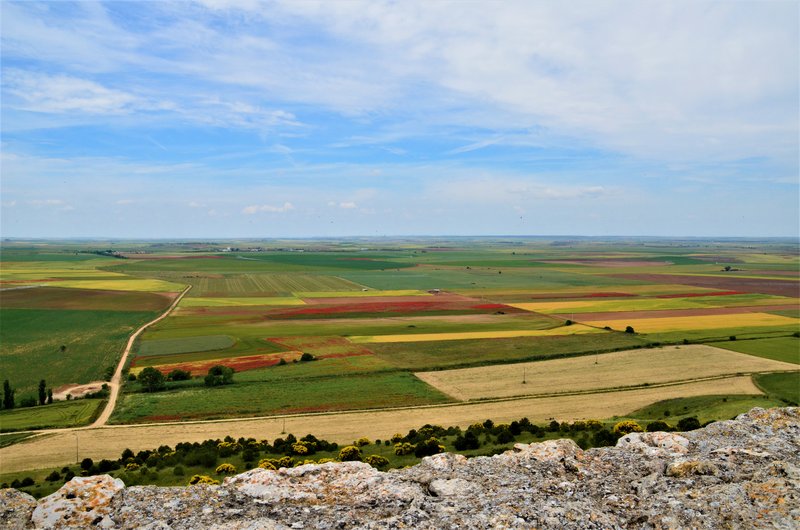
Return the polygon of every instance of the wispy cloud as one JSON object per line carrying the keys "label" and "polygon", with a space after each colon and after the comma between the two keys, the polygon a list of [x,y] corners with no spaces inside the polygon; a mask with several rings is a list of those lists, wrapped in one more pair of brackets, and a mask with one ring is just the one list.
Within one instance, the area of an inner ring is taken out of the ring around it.
{"label": "wispy cloud", "polygon": [[285,202],[282,206],[266,205],[256,205],[248,206],[242,209],[242,213],[246,215],[252,215],[259,212],[280,213],[284,213],[295,209],[294,205],[289,202]]}

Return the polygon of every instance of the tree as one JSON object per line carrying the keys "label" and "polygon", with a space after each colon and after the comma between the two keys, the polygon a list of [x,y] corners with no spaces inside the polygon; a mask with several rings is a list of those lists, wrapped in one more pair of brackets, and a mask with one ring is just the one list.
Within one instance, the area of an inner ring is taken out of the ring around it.
{"label": "tree", "polygon": [[635,333],[634,328],[631,326],[626,326],[625,330],[625,334],[626,333],[632,334]]}
{"label": "tree", "polygon": [[47,404],[52,404],[53,402],[53,393],[52,388],[48,388],[50,389],[47,389]]}
{"label": "tree", "polygon": [[39,405],[45,405],[47,397],[46,381],[43,379],[39,381],[38,390],[38,399]]}
{"label": "tree", "polygon": [[180,381],[187,380],[191,379],[191,374],[189,371],[178,369],[173,369],[167,376],[167,381]]}
{"label": "tree", "polygon": [[234,371],[232,368],[221,365],[216,365],[211,368],[204,380],[206,386],[212,387],[229,384],[233,383],[233,377]]}
{"label": "tree", "polygon": [[60,348],[60,352],[63,353],[66,351],[67,347],[66,345],[61,345]]}
{"label": "tree", "polygon": [[695,417],[689,417],[681,419],[678,423],[677,426],[678,431],[684,432],[694,430],[700,428],[700,424],[699,420]]}
{"label": "tree", "polygon": [[143,390],[147,392],[153,392],[164,389],[166,387],[165,383],[165,379],[162,373],[158,370],[152,367],[145,367],[140,373],[137,379],[141,385]]}
{"label": "tree", "polygon": [[14,395],[15,391],[11,388],[10,383],[8,379],[5,379],[3,385],[3,409],[13,409],[15,405],[14,399]]}

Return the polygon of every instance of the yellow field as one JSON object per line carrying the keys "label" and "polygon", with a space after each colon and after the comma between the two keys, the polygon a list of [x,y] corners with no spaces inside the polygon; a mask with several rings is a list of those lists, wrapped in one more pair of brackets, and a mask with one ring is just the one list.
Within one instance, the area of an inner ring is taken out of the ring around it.
{"label": "yellow field", "polygon": [[630,325],[638,332],[663,332],[687,330],[711,329],[764,326],[792,326],[797,327],[800,323],[800,319],[764,313],[745,313],[741,314],[675,317],[644,318],[620,320],[600,320],[584,321],[589,325],[601,327],[609,327],[616,330],[624,330],[626,326]]}
{"label": "yellow field", "polygon": [[[48,286],[87,289],[131,291],[172,292],[178,292],[183,290],[185,286],[179,284],[153,279],[132,279],[86,280],[71,280],[51,282],[46,283]],[[126,276],[123,275],[124,278],[131,278]]]}
{"label": "yellow field", "polygon": [[585,333],[597,333],[603,331],[590,327],[576,324],[571,326],[564,326],[542,330],[517,330],[495,331],[466,332],[411,334],[368,336],[356,336],[350,337],[351,342],[358,343],[385,343],[408,342],[418,342],[456,340],[483,339],[529,337],[582,334]]}
{"label": "yellow field", "polygon": [[180,442],[198,442],[211,438],[221,438],[230,435],[272,440],[286,436],[282,431],[300,434],[311,433],[320,438],[346,444],[361,436],[388,438],[398,431],[403,433],[427,423],[446,426],[457,425],[463,428],[489,417],[497,423],[509,422],[527,416],[532,422],[543,423],[555,417],[559,422],[621,416],[660,400],[705,395],[743,394],[762,395],[747,375],[731,378],[671,386],[624,391],[543,398],[528,398],[503,401],[471,403],[393,410],[316,414],[266,418],[174,424],[106,427],[73,432],[54,433],[44,438],[37,438],[0,449],[0,472],[7,473],[33,469],[52,468],[74,463],[76,444],[79,448],[78,460],[88,456],[96,461],[103,458],[116,459],[126,447],[136,452],[165,444],[173,446]]}
{"label": "yellow field", "polygon": [[244,297],[206,298],[200,297],[198,298],[185,298],[180,302],[180,307],[224,307],[247,306],[290,306],[305,305],[305,302],[297,298],[291,297]]}
{"label": "yellow field", "polygon": [[46,268],[46,267],[26,269],[8,268],[3,267],[0,271],[0,281],[19,280],[30,280],[32,281],[53,278],[74,279],[82,278],[87,279],[98,279],[129,278],[129,276],[122,274],[99,270],[89,269]]}
{"label": "yellow field", "polygon": [[797,365],[752,356],[705,345],[688,345],[684,346],[630,350],[597,355],[544,361],[417,373],[417,377],[452,397],[462,400],[548,394],[627,387],[645,384],[659,384],[725,375],[768,371],[797,370]]}
{"label": "yellow field", "polygon": [[401,296],[434,296],[427,292],[416,290],[370,290],[368,291],[316,291],[312,292],[308,291],[296,292],[291,293],[296,297],[301,298],[326,298],[349,297],[378,297]]}
{"label": "yellow field", "polygon": [[705,309],[713,307],[757,306],[781,304],[798,304],[798,298],[768,295],[755,295],[754,299],[726,296],[712,296],[699,298],[638,298],[607,300],[584,300],[512,303],[507,305],[528,311],[543,313],[566,313],[632,311],[642,311],[684,309]]}

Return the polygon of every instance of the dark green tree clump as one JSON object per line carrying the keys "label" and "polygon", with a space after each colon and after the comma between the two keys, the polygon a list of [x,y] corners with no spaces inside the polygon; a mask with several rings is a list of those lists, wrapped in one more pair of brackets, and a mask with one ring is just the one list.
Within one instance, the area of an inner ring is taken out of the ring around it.
{"label": "dark green tree clump", "polygon": [[142,388],[146,392],[154,392],[166,388],[165,379],[162,373],[158,370],[152,367],[147,367],[142,370],[137,378]]}
{"label": "dark green tree clump", "polygon": [[233,377],[234,371],[232,368],[220,365],[216,365],[211,368],[204,380],[206,386],[212,387],[224,385],[233,383]]}
{"label": "dark green tree clump", "polygon": [[191,380],[191,374],[189,371],[178,369],[173,369],[167,376],[167,381],[176,381]]}
{"label": "dark green tree clump", "polygon": [[6,379],[3,384],[3,409],[13,409],[15,405],[15,401],[14,396],[15,392],[10,385],[10,380]]}

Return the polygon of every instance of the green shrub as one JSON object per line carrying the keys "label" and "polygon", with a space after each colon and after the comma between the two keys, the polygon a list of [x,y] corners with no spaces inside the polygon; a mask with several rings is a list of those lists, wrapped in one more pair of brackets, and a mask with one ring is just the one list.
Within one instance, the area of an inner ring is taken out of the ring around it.
{"label": "green shrub", "polygon": [[699,420],[695,417],[687,417],[689,418],[684,418],[678,421],[677,430],[683,432],[694,430],[700,428],[700,424]]}
{"label": "green shrub", "polygon": [[185,471],[183,467],[184,466],[178,465],[173,468],[173,475],[178,476],[183,476],[185,475]]}
{"label": "green shrub", "polygon": [[202,484],[209,485],[218,485],[219,481],[216,480],[209,476],[203,475],[193,475],[190,479],[188,483],[190,485],[198,485]]}
{"label": "green shrub", "polygon": [[373,467],[379,469],[386,469],[389,464],[389,460],[382,456],[378,455],[370,455],[365,457],[363,461]]}
{"label": "green shrub", "polygon": [[352,446],[347,446],[341,449],[339,453],[339,460],[343,462],[348,461],[361,461],[361,451],[358,447],[350,445]]}
{"label": "green shrub", "polygon": [[630,433],[635,432],[643,432],[643,430],[639,424],[635,421],[631,420],[627,420],[616,423],[613,428],[613,433],[618,436],[623,436]]}
{"label": "green shrub", "polygon": [[229,463],[223,463],[218,466],[215,470],[215,474],[234,474],[238,471],[235,466]]}

